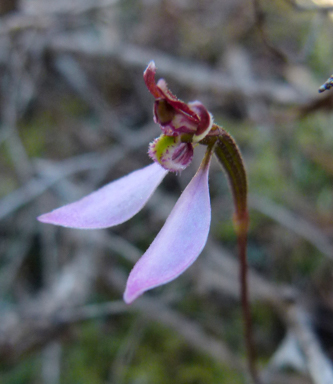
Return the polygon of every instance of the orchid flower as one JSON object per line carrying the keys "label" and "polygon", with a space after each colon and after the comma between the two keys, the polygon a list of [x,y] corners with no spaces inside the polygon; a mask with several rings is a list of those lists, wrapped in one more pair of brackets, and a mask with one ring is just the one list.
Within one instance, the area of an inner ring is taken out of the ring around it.
{"label": "orchid flower", "polygon": [[108,228],[122,223],[128,220],[141,210],[168,172],[180,173],[192,162],[194,147],[199,143],[207,146],[207,151],[197,172],[181,195],[162,228],[148,249],[135,265],[128,278],[124,296],[125,303],[131,303],[146,291],[172,281],[187,269],[198,257],[206,243],[210,227],[211,213],[208,180],[209,167],[213,151],[228,175],[236,207],[235,224],[245,232],[247,228],[247,218],[246,197],[247,193],[246,178],[242,160],[236,144],[228,133],[214,123],[211,115],[199,101],[185,103],[172,94],[163,79],[155,82],[156,67],[152,61],[144,72],[144,80],[148,89],[155,99],[153,112],[155,122],[160,126],[162,134],[149,145],[148,153],[154,163],[110,183],[78,201],[37,217],[40,222],[68,227],[85,229]]}

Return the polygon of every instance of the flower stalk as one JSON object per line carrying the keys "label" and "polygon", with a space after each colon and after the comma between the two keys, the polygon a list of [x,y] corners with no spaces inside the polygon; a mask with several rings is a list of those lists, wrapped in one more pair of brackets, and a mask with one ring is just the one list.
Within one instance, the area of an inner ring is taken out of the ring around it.
{"label": "flower stalk", "polygon": [[235,208],[235,212],[233,220],[237,237],[239,260],[240,269],[239,271],[241,302],[243,317],[245,343],[247,355],[248,367],[253,383],[259,384],[259,379],[256,366],[256,355],[253,337],[251,309],[249,298],[248,285],[247,241],[247,237],[249,224],[249,219],[247,203],[248,188],[247,183],[247,178],[243,160],[240,152],[234,140],[229,133],[215,124],[213,126],[217,136],[207,136],[201,143],[206,145],[210,145],[214,142],[215,147],[214,151],[217,159],[225,172],[228,178],[233,197]]}

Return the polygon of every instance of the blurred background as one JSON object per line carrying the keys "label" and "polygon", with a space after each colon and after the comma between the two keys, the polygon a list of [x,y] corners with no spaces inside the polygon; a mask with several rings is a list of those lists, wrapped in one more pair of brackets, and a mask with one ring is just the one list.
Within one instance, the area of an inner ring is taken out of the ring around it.
{"label": "blurred background", "polygon": [[147,153],[147,144],[161,133],[152,118],[153,99],[144,85],[142,74],[150,60],[156,60],[157,78],[164,77],[173,92],[185,101],[200,100],[237,142],[243,154],[249,177],[251,223],[248,248],[255,337],[263,383],[308,384],[332,383],[333,333],[333,128],[333,90],[318,94],[318,89],[333,72],[333,1],[258,0],[0,0],[0,14],[0,381],[4,384],[181,384],[246,383],[244,347],[238,278],[237,241],[232,222],[233,206],[227,182],[216,161],[211,164],[210,183],[213,215],[208,244],[196,263],[174,282],[149,292],[129,307],[123,303],[122,296],[129,271],[157,234],[180,194],[200,164],[204,148],[198,148],[192,165],[179,176],[170,173],[144,209],[130,221],[109,230],[83,231],[55,227],[37,222],[38,215],[77,199],[110,181],[150,163]]}

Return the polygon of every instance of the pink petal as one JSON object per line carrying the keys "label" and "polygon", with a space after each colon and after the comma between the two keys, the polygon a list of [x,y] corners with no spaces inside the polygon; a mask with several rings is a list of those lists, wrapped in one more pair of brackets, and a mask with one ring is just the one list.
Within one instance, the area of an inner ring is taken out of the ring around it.
{"label": "pink petal", "polygon": [[141,210],[157,187],[161,182],[167,173],[160,165],[153,163],[153,164],[133,172],[128,175],[121,178],[108,184],[78,201],[67,205],[37,217],[39,221],[62,226],[67,227],[87,229],[105,228],[117,225],[128,220]]}
{"label": "pink petal", "polygon": [[169,282],[177,277],[187,269],[198,257],[206,243],[209,231],[211,215],[210,201],[208,183],[208,174],[210,158],[205,158],[198,171],[180,197],[161,230],[146,252],[136,264],[130,273],[124,295],[124,299],[126,303],[130,303],[146,291],[153,288]]}

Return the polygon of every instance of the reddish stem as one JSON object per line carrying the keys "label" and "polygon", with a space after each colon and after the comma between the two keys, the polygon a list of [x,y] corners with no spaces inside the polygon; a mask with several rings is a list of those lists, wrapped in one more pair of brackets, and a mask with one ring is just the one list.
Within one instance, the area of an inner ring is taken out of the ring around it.
{"label": "reddish stem", "polygon": [[244,220],[238,221],[237,231],[238,239],[238,246],[240,266],[240,275],[241,297],[241,303],[243,315],[244,333],[248,367],[251,378],[255,384],[260,384],[260,382],[256,366],[256,354],[253,336],[251,309],[249,298],[248,285],[248,279],[247,248],[247,237],[248,217],[242,219]]}

